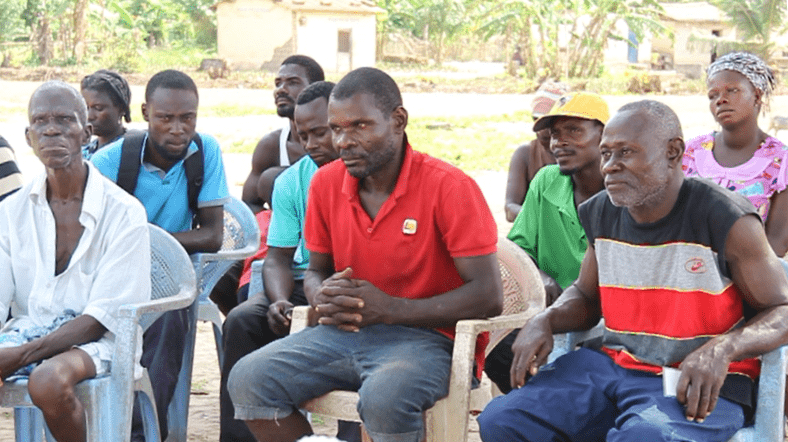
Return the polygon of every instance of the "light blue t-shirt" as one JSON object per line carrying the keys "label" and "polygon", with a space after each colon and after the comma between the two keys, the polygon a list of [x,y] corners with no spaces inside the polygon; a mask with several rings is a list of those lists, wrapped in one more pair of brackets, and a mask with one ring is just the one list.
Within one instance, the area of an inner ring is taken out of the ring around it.
{"label": "light blue t-shirt", "polygon": [[[161,169],[148,163],[141,164],[140,170],[134,195],[141,201],[147,212],[148,221],[172,233],[187,231],[192,228],[192,213],[188,203],[187,180],[182,159],[174,165],[166,173]],[[206,134],[199,134],[203,143],[204,167],[203,184],[197,199],[199,208],[205,207],[222,206],[230,199],[219,144],[215,138]],[[94,153],[91,160],[101,173],[114,182],[117,182],[123,138],[110,144]],[[196,144],[192,141],[188,149],[187,157],[198,152]],[[147,134],[145,135],[142,152],[143,158],[147,142]]]}
{"label": "light blue t-shirt", "polygon": [[275,178],[272,200],[272,214],[268,229],[267,243],[269,247],[296,248],[293,260],[293,269],[294,279],[303,279],[304,271],[308,267],[309,253],[305,246],[303,234],[309,186],[313,176],[318,169],[317,165],[307,154]]}

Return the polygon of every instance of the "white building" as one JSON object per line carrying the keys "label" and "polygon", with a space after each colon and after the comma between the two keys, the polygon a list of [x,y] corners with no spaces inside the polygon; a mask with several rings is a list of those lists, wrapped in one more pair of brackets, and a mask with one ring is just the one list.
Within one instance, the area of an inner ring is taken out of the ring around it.
{"label": "white building", "polygon": [[287,55],[302,54],[314,58],[326,72],[344,73],[355,68],[374,65],[376,46],[376,15],[385,11],[377,7],[373,0],[222,0],[215,5],[218,24],[218,55],[234,69],[259,69],[276,70]]}

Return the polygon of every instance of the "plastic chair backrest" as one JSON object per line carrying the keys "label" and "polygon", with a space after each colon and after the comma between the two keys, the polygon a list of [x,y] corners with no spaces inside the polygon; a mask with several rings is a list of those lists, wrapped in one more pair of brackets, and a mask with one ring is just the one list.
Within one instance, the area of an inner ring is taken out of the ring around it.
{"label": "plastic chair backrest", "polygon": [[[84,381],[76,386],[77,394],[86,411],[88,428],[88,440],[92,442],[121,442],[129,440],[131,427],[131,412],[136,390],[140,393],[147,439],[153,441],[158,434],[158,423],[149,382],[146,375],[140,380],[135,380],[134,372],[138,325],[147,328],[162,312],[185,307],[193,303],[196,298],[195,274],[188,256],[175,238],[159,227],[149,224],[151,251],[151,277],[152,289],[151,300],[138,304],[122,306],[119,311],[120,330],[116,337],[116,346],[109,375]],[[4,384],[0,389],[0,406],[15,408],[16,441],[40,442],[44,431],[43,419],[39,410],[33,406],[27,393],[26,378],[18,381]]]}

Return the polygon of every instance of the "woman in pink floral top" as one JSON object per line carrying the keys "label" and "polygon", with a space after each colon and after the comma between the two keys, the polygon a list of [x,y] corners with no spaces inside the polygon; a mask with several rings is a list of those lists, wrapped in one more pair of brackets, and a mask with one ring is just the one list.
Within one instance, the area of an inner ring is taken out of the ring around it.
{"label": "woman in pink floral top", "polygon": [[710,111],[723,130],[700,136],[687,142],[683,160],[684,175],[708,178],[725,187],[746,196],[753,204],[765,223],[766,233],[770,244],[778,256],[784,256],[788,250],[788,192],[784,192],[788,184],[788,147],[776,138],[769,136],[759,128],[757,119],[773,88],[775,80],[771,70],[762,60],[750,53],[731,53],[719,58],[708,67],[707,82]]}

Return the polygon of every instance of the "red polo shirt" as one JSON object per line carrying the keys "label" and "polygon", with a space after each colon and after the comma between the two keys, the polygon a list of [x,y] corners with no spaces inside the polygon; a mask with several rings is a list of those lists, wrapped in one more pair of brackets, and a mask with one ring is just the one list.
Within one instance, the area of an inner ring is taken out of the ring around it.
{"label": "red polo shirt", "polygon": [[[491,212],[476,182],[456,167],[422,153],[414,151],[407,145],[397,184],[373,221],[363,208],[358,195],[358,180],[347,173],[343,161],[336,161],[319,169],[310,186],[304,233],[307,247],[310,251],[332,255],[337,271],[351,266],[354,278],[368,281],[389,295],[407,298],[426,298],[453,290],[464,283],[454,265],[453,258],[481,256],[496,252],[497,228]],[[454,329],[439,329],[452,338]]]}

